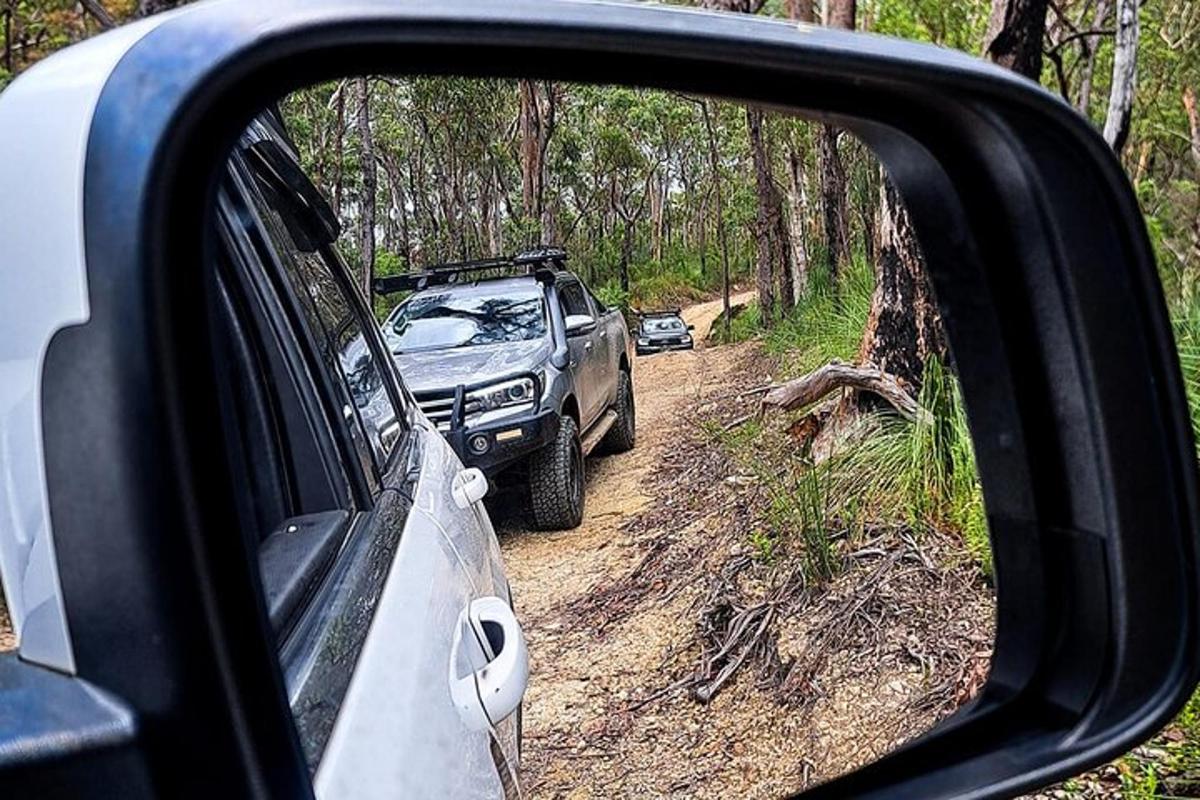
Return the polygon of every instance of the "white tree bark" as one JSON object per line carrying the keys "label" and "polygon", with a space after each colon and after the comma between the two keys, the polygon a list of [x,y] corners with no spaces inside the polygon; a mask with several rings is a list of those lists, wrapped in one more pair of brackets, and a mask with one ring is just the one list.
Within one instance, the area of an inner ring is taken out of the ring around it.
{"label": "white tree bark", "polygon": [[1116,12],[1116,34],[1112,78],[1108,109],[1102,135],[1117,154],[1121,153],[1129,132],[1136,79],[1137,43],[1139,31],[1138,15],[1140,0],[1118,0]]}
{"label": "white tree bark", "polygon": [[789,217],[789,242],[792,250],[791,267],[793,271],[792,285],[794,298],[794,303],[798,303],[807,290],[808,270],[808,256],[806,224],[809,216],[809,206],[805,183],[804,167],[802,156],[793,149],[789,153],[789,184],[788,191]]}

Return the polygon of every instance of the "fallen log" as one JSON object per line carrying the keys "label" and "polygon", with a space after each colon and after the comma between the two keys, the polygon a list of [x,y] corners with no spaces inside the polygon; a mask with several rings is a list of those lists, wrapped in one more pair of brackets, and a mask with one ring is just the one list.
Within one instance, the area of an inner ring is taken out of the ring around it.
{"label": "fallen log", "polygon": [[834,391],[845,388],[871,392],[882,398],[895,408],[900,415],[911,421],[917,421],[925,416],[925,412],[894,375],[868,365],[856,366],[834,361],[800,377],[774,387],[765,394],[761,402],[760,411],[764,412],[770,408],[794,410],[812,406]]}

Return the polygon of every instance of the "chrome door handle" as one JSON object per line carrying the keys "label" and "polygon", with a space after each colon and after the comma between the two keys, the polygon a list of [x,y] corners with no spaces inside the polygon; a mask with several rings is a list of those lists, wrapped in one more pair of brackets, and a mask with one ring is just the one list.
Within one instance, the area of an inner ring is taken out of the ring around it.
{"label": "chrome door handle", "polygon": [[599,334],[601,338],[606,338],[608,334],[608,333],[607,329],[602,329]]}
{"label": "chrome door handle", "polygon": [[584,350],[590,352],[593,348],[593,343],[589,341],[584,344]]}

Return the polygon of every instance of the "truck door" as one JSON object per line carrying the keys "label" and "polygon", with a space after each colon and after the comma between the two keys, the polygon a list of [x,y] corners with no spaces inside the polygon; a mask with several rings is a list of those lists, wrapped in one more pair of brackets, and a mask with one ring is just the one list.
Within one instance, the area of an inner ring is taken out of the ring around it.
{"label": "truck door", "polygon": [[[581,429],[586,430],[607,405],[603,389],[603,354],[600,347],[602,323],[596,319],[596,324],[582,331],[568,336],[568,344],[581,416]],[[570,280],[562,283],[557,287],[564,320],[571,316],[585,315],[594,318],[594,310],[588,302],[582,286],[578,281]]]}
{"label": "truck door", "polygon": [[604,399],[601,410],[611,407],[616,401],[617,385],[617,375],[621,350],[624,346],[624,340],[621,336],[615,321],[616,310],[608,308],[588,289],[584,287],[589,302],[594,309],[593,314],[597,320],[597,331],[598,335],[597,350],[602,372],[600,378],[601,395]]}

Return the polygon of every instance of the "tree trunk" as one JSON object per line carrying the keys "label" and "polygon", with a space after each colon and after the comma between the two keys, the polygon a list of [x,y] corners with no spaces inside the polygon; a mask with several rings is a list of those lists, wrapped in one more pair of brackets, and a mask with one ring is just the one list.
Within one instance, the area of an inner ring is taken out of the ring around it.
{"label": "tree trunk", "polygon": [[793,20],[808,23],[814,23],[816,19],[813,0],[785,0],[785,10],[788,17]]}
{"label": "tree trunk", "polygon": [[503,191],[498,173],[498,168],[494,163],[490,175],[490,181],[491,201],[489,205],[490,214],[488,220],[488,236],[490,256],[500,256],[504,249],[501,207]]}
{"label": "tree trunk", "polygon": [[770,185],[769,212],[771,239],[772,262],[777,272],[779,309],[781,319],[794,308],[795,302],[794,276],[792,263],[789,225],[784,211],[782,194],[772,179]]}
{"label": "tree trunk", "polygon": [[371,303],[375,264],[375,214],[377,179],[374,145],[371,129],[370,98],[368,79],[360,76],[356,81],[358,99],[357,124],[360,141],[360,164],[362,173],[363,193],[360,203],[360,251],[362,259],[362,285],[365,298]]}
{"label": "tree trunk", "polygon": [[[1083,50],[1083,64],[1077,108],[1085,117],[1089,116],[1091,103],[1092,85],[1099,42],[1099,35],[1083,36],[1080,43]],[[1091,30],[1100,30],[1107,20],[1111,7],[1111,0],[1098,0],[1091,26]]]}
{"label": "tree trunk", "polygon": [[788,196],[789,218],[789,239],[791,250],[793,301],[798,302],[808,289],[808,253],[806,223],[809,213],[809,206],[805,181],[803,156],[794,149],[789,149],[789,183]]}
{"label": "tree trunk", "polygon": [[[536,85],[532,80],[524,79],[519,82],[520,101],[519,122],[523,212],[527,225],[540,227],[541,217],[541,182],[542,170],[540,162],[540,115]],[[542,233],[538,229],[534,238],[539,241]]]}
{"label": "tree trunk", "polygon": [[[877,195],[868,175],[863,176],[864,188],[860,191],[855,191],[856,200],[853,204],[859,219],[862,232],[862,245],[864,260],[869,264],[875,264],[878,254],[878,238],[877,223],[880,216],[880,205]],[[869,161],[869,157],[863,160]]]}
{"label": "tree trunk", "polygon": [[730,334],[731,320],[729,253],[721,187],[721,175],[719,165],[719,152],[707,100],[701,100],[700,105],[707,135],[709,158],[714,194],[718,242],[721,254],[722,268],[723,323],[726,337]]}
{"label": "tree trunk", "polygon": [[995,63],[1037,81],[1041,72],[1047,0],[993,0],[991,14],[985,38],[984,55]]}
{"label": "tree trunk", "polygon": [[[832,288],[836,289],[839,275],[850,261],[850,245],[848,223],[847,183],[845,172],[837,146],[838,128],[823,124],[816,132],[818,168],[824,223],[824,236]],[[826,26],[853,30],[856,23],[856,0],[827,0],[824,10],[824,22]]]}
{"label": "tree trunk", "polygon": [[[787,268],[791,276],[791,296],[787,305],[792,308],[809,289],[809,246],[808,233],[805,229],[809,216],[809,196],[804,184],[804,158],[791,146],[787,148],[787,240],[790,251],[787,255]],[[816,23],[816,15],[812,9],[812,0],[785,0],[787,17],[803,23]]]}
{"label": "tree trunk", "polygon": [[342,81],[335,90],[333,101],[335,105],[334,160],[334,175],[333,202],[335,215],[341,219],[343,204],[344,148],[345,116],[345,92],[346,82]]}
{"label": "tree trunk", "polygon": [[1183,294],[1186,301],[1190,303],[1194,296],[1197,269],[1200,265],[1200,116],[1197,112],[1197,101],[1193,89],[1189,86],[1183,90],[1183,102],[1188,122],[1191,155],[1195,171],[1195,182],[1197,186],[1196,207],[1193,214],[1192,229],[1192,251],[1191,258],[1187,260],[1184,267]]}
{"label": "tree trunk", "polygon": [[827,0],[825,7],[825,15],[824,24],[828,27],[850,30],[854,29],[856,22],[856,0]]}
{"label": "tree trunk", "polygon": [[1110,96],[1103,132],[1104,137],[1119,157],[1128,138],[1136,79],[1139,0],[1117,0],[1116,17],[1117,24]]}
{"label": "tree trunk", "polygon": [[816,131],[818,164],[824,226],[824,238],[831,284],[836,289],[838,278],[850,261],[850,249],[848,219],[847,182],[845,172],[837,145],[838,129],[829,125],[823,125]]}
{"label": "tree trunk", "polygon": [[623,293],[627,295],[630,287],[629,270],[634,242],[634,215],[623,216],[623,225],[620,267],[620,285]]}
{"label": "tree trunk", "polygon": [[651,238],[651,259],[657,263],[661,263],[663,256],[663,250],[665,219],[665,184],[655,170],[651,175],[647,183],[647,190],[650,196]]}
{"label": "tree trunk", "polygon": [[547,82],[543,86],[531,80],[522,80],[518,82],[520,100],[519,125],[523,210],[525,221],[534,240],[531,244],[546,243],[554,236],[554,209],[545,202],[547,180],[547,152],[556,124],[557,97],[553,83]]}
{"label": "tree trunk", "polygon": [[406,199],[404,195],[403,181],[394,154],[386,150],[382,150],[377,153],[378,162],[383,169],[389,201],[388,224],[389,236],[386,240],[388,249],[395,253],[403,255],[407,252],[407,236],[405,215]]}
{"label": "tree trunk", "polygon": [[881,221],[879,258],[875,266],[876,284],[859,355],[861,360],[895,376],[915,394],[919,390],[926,360],[931,356],[942,356],[945,352],[938,313],[928,284],[920,249],[908,213],[891,181],[884,175],[880,190]]}
{"label": "tree trunk", "polygon": [[774,250],[771,240],[773,235],[771,213],[773,188],[762,128],[764,116],[762,109],[748,106],[746,114],[751,151],[755,171],[757,206],[755,229],[756,253],[756,276],[760,322],[765,327],[771,326],[775,316],[775,304],[772,263]]}

